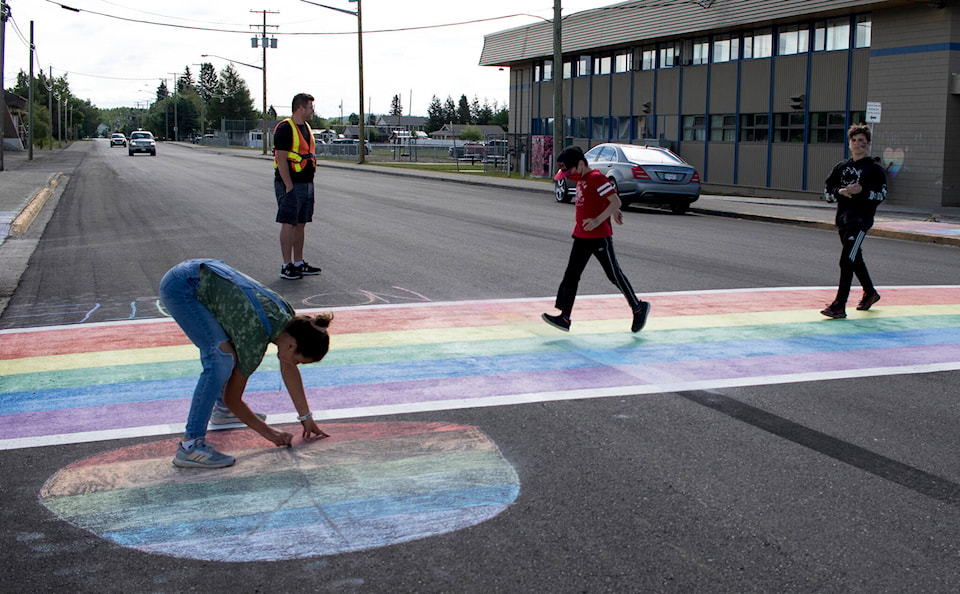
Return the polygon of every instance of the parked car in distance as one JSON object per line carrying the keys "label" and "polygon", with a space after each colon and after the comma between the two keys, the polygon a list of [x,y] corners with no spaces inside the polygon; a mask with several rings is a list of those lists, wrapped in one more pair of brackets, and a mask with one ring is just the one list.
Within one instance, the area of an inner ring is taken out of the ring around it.
{"label": "parked car in distance", "polygon": [[128,155],[132,156],[136,153],[141,152],[148,153],[153,156],[156,156],[156,143],[152,133],[148,131],[139,130],[131,133],[129,142]]}
{"label": "parked car in distance", "polygon": [[125,137],[122,133],[114,133],[111,135],[110,146],[111,148],[115,146],[120,146],[127,147],[127,141]]}
{"label": "parked car in distance", "polygon": [[483,142],[465,142],[465,143],[452,146],[448,149],[448,155],[453,158],[460,159],[482,159],[487,149]]}
{"label": "parked car in distance", "polygon": [[[690,204],[699,198],[701,190],[700,176],[694,167],[666,148],[624,144],[604,143],[596,146],[585,153],[588,165],[604,174],[614,185],[624,205],[639,203],[668,206],[676,215],[688,211]],[[559,179],[555,187],[555,197],[558,202],[568,202],[575,196],[575,184]]]}
{"label": "parked car in distance", "polygon": [[[315,144],[315,154],[320,155],[357,155],[359,150],[359,139],[353,139],[344,138],[340,139],[333,139],[327,144]],[[367,156],[371,153],[371,146],[369,141],[364,143],[364,151]]]}

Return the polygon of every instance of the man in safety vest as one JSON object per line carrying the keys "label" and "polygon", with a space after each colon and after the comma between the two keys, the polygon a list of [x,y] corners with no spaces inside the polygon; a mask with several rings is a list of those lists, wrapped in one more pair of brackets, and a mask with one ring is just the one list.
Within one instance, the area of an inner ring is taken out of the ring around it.
{"label": "man in safety vest", "polygon": [[280,277],[293,280],[320,273],[322,269],[309,265],[303,258],[305,224],[312,221],[314,206],[314,177],[316,168],[315,141],[308,123],[314,112],[314,97],[301,92],[292,99],[292,116],[279,122],[274,131],[275,192],[278,206],[276,221],[281,224],[280,241],[283,262]]}

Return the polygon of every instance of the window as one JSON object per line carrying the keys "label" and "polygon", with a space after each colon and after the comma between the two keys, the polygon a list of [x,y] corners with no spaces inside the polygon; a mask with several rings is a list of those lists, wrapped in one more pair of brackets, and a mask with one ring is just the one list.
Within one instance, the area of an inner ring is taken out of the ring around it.
{"label": "window", "polygon": [[563,67],[563,78],[568,79],[572,77],[573,69],[573,62],[564,62]]}
{"label": "window", "polygon": [[840,18],[836,19],[832,19],[826,22],[826,27],[825,46],[826,51],[845,50],[849,48],[850,25],[848,18]]}
{"label": "window", "polygon": [[607,130],[608,128],[606,117],[593,117],[589,118],[591,123],[591,133],[590,138],[599,139],[605,139],[609,138]]}
{"label": "window", "polygon": [[588,138],[588,118],[580,117],[573,117],[569,119],[568,135],[574,138]]}
{"label": "window", "polygon": [[711,115],[710,136],[710,141],[720,141],[731,142],[736,140],[736,115]]}
{"label": "window", "polygon": [[698,115],[696,116],[683,116],[683,141],[702,141],[706,140],[706,115]]}
{"label": "window", "polygon": [[593,75],[606,75],[611,73],[611,68],[612,58],[608,55],[603,57],[595,58],[594,60]]}
{"label": "window", "polygon": [[617,140],[627,142],[631,139],[632,123],[633,118],[629,116],[621,116],[612,118],[612,123],[616,128],[613,137]]}
{"label": "window", "polygon": [[534,82],[540,82],[552,80],[552,62],[549,60],[538,62],[534,65]]}
{"label": "window", "polygon": [[626,52],[619,53],[614,56],[614,72],[619,73],[628,72],[633,69],[633,51],[628,51]]}
{"label": "window", "polygon": [[781,113],[774,115],[774,142],[797,142],[802,143],[804,139],[805,118],[803,113]]}
{"label": "window", "polygon": [[659,68],[672,68],[679,65],[681,46],[679,42],[670,42],[659,45]]}
{"label": "window", "polygon": [[713,47],[713,62],[718,63],[739,60],[739,37],[735,35],[721,35],[714,38]]}
{"label": "window", "polygon": [[872,21],[870,15],[858,15],[856,18],[855,41],[855,48],[865,48],[870,47],[872,34]]}
{"label": "window", "polygon": [[692,64],[696,65],[707,64],[709,60],[709,50],[710,46],[709,39],[705,38],[702,38],[693,40],[692,51]]}
{"label": "window", "polygon": [[[810,117],[810,143],[846,143],[847,126],[845,122],[845,112],[811,112]],[[852,123],[861,122],[865,120],[865,112],[857,111],[850,114]]]}
{"label": "window", "polygon": [[740,117],[740,141],[749,142],[766,142],[768,139],[768,132],[769,118],[768,114],[742,114]]}
{"label": "window", "polygon": [[591,58],[589,55],[585,55],[578,58],[577,65],[576,76],[581,77],[586,76],[590,76],[592,72],[591,67]]}
{"label": "window", "polygon": [[844,143],[846,135],[845,112],[815,112],[810,114],[811,118],[810,129],[810,143]]}
{"label": "window", "polygon": [[756,31],[752,39],[753,43],[752,56],[753,59],[771,57],[773,48],[773,36],[771,30],[767,29]]}
{"label": "window", "polygon": [[641,68],[643,70],[654,70],[657,66],[657,51],[655,47],[651,46],[645,47],[642,51]]}
{"label": "window", "polygon": [[654,138],[652,126],[653,119],[646,116],[638,116],[634,118],[636,125],[635,134],[635,138]]}
{"label": "window", "polygon": [[807,52],[809,48],[809,29],[805,26],[789,25],[778,28],[778,55],[793,55]]}

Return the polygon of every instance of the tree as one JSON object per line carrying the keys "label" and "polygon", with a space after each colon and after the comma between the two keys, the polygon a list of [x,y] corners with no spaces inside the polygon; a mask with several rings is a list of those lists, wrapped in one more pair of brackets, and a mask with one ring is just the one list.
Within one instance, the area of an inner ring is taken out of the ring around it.
{"label": "tree", "polygon": [[493,111],[493,115],[490,120],[490,124],[502,126],[501,127],[506,131],[509,125],[509,112],[508,107],[498,108],[496,102],[494,102]]}
{"label": "tree", "polygon": [[461,124],[470,124],[474,122],[471,114],[470,105],[465,95],[461,95],[461,96],[457,110],[457,122]]}
{"label": "tree", "polygon": [[444,103],[443,116],[444,114],[444,121],[448,123],[459,123],[457,115],[457,105],[449,95],[448,96]]}
{"label": "tree", "polygon": [[157,88],[156,94],[156,98],[155,102],[160,102],[166,99],[170,94],[165,79],[160,82]]}
{"label": "tree", "polygon": [[213,98],[221,95],[221,83],[216,71],[211,63],[206,62],[201,65],[200,72],[196,88],[202,100],[206,103],[210,103]]}
{"label": "tree", "polygon": [[398,94],[393,96],[390,110],[389,115],[394,116],[403,116],[403,111],[400,94]]}
{"label": "tree", "polygon": [[490,124],[493,117],[493,110],[490,105],[486,97],[482,106],[477,107],[475,114],[475,120],[478,125],[486,125]]}
{"label": "tree", "polygon": [[[48,97],[48,86],[52,86],[51,82],[41,71],[33,80],[34,101],[33,106],[33,130],[32,135],[34,142],[42,148],[48,136],[52,122],[50,111],[47,109]],[[29,99],[30,79],[28,74],[21,70],[17,76],[17,84],[13,87],[12,92]]]}
{"label": "tree", "polygon": [[432,99],[428,107],[428,119],[424,126],[424,131],[428,134],[441,129],[448,121],[445,118],[443,106],[437,96],[433,95]]}
{"label": "tree", "polygon": [[476,126],[471,124],[472,125],[466,125],[462,130],[460,135],[460,139],[466,141],[479,141],[483,139],[483,135],[480,129]]}
{"label": "tree", "polygon": [[191,71],[187,65],[183,74],[178,77],[176,83],[177,93],[183,93],[186,89],[194,88],[194,83]]}
{"label": "tree", "polygon": [[249,120],[256,119],[257,113],[253,106],[253,101],[246,83],[236,70],[231,63],[220,71],[220,90],[219,101],[215,98],[207,107],[207,119],[214,122],[224,119],[239,120]]}

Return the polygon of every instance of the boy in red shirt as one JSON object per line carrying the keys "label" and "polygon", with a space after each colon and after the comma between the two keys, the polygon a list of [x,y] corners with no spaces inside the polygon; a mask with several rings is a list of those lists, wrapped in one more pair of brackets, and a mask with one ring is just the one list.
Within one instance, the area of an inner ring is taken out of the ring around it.
{"label": "boy in red shirt", "polygon": [[560,168],[554,180],[568,179],[576,182],[576,225],[572,235],[574,240],[568,264],[556,298],[555,307],[561,311],[560,315],[542,314],[543,321],[563,331],[569,331],[571,322],[570,318],[582,273],[591,256],[596,256],[608,278],[625,296],[633,313],[631,331],[635,333],[643,328],[650,310],[650,303],[641,301],[635,294],[629,281],[620,269],[613,247],[611,218],[618,224],[622,224],[621,201],[614,187],[601,172],[589,167],[581,149],[576,147],[568,147],[556,157]]}

